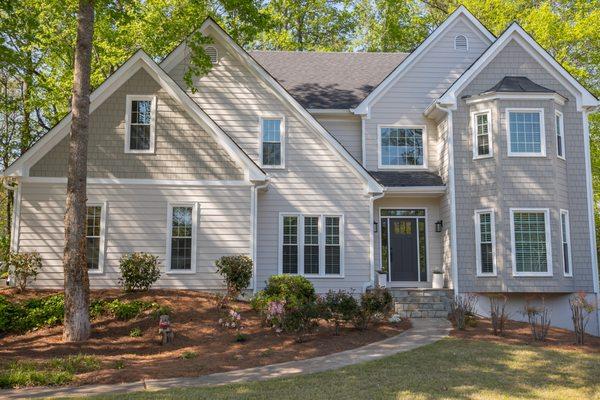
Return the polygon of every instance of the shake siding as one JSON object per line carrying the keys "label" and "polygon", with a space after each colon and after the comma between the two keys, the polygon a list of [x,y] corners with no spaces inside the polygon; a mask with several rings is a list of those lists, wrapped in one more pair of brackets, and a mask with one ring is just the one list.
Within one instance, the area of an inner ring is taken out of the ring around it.
{"label": "shake siding", "polygon": [[[168,288],[212,289],[222,287],[222,280],[215,270],[214,261],[223,255],[236,254],[251,254],[250,201],[250,187],[182,187],[126,185],[88,185],[88,202],[98,203],[107,201],[104,274],[90,274],[90,283],[93,288],[117,287],[119,274],[119,258],[124,254],[134,252],[147,252],[159,256],[163,265],[161,278],[153,287]],[[43,268],[34,285],[38,287],[63,287],[62,260],[64,236],[65,185],[23,183],[22,188],[20,231],[20,251],[39,251],[43,259]],[[197,234],[197,274],[165,274],[164,267],[166,252],[168,202],[199,202],[199,212]]]}
{"label": "shake siding", "polygon": [[[454,112],[454,142],[456,177],[457,227],[459,286],[461,291],[564,292],[593,290],[586,193],[584,144],[582,114],[576,110],[575,97],[515,42],[510,42],[483,71],[456,98],[480,93],[490,88],[505,76],[525,76],[536,83],[554,90],[569,99],[563,107],[550,100],[540,101],[497,101],[486,104],[468,106],[464,101],[459,101],[458,110]],[[509,209],[511,208],[536,207],[549,208],[552,246],[553,277],[512,277],[510,218]],[[545,117],[546,157],[507,157],[507,127],[505,109],[514,107],[543,108]],[[492,207],[496,210],[496,236],[498,277],[476,278],[474,225],[472,221],[474,209]],[[472,160],[472,141],[470,111],[484,108],[492,108],[494,159]],[[568,209],[570,219],[573,278],[563,277],[561,238],[559,209]],[[557,158],[554,113],[555,109],[562,111],[564,116],[566,161]]]}
{"label": "shake siding", "polygon": [[[203,77],[197,83],[198,92],[189,95],[258,163],[260,130],[258,116],[271,114],[284,115],[286,123],[285,170],[267,169],[271,179],[268,191],[259,193],[258,198],[257,258],[258,286],[262,287],[270,275],[277,273],[279,252],[279,212],[295,212],[309,214],[345,214],[345,278],[311,278],[318,291],[323,292],[331,288],[353,288],[361,291],[370,279],[369,266],[369,200],[364,191],[364,184],[351,169],[334,151],[330,150],[318,133],[297,117],[281,99],[256,76],[223,48],[217,44],[220,59],[208,75]],[[186,69],[184,61],[169,72],[179,84],[185,87],[182,77]]]}
{"label": "shake siding", "polygon": [[[438,168],[439,156],[437,152],[437,145],[436,124],[423,116],[424,110],[448,88],[483,52],[489,44],[487,39],[483,39],[478,30],[466,18],[461,17],[442,35],[436,41],[400,78],[395,84],[372,105],[370,118],[366,120],[366,157],[365,164],[370,171],[378,168],[377,124],[423,125],[427,126],[428,140],[428,168],[435,172]],[[454,51],[454,37],[460,34],[465,35],[469,41],[469,52]]]}
{"label": "shake siding", "polygon": [[[243,180],[243,172],[216,142],[211,135],[204,131],[170,95],[150,76],[144,70],[140,70],[99,107],[91,114],[88,157],[88,177],[99,178],[175,179],[180,180]],[[124,153],[125,133],[126,95],[155,95],[157,99],[155,154]],[[31,176],[59,177],[66,176],[68,144],[68,136],[41,159],[30,171]]]}
{"label": "shake siding", "polygon": [[362,136],[361,119],[357,117],[333,118],[331,117],[321,116],[317,118],[321,125],[331,133],[350,153],[353,157],[359,161],[362,161]]}

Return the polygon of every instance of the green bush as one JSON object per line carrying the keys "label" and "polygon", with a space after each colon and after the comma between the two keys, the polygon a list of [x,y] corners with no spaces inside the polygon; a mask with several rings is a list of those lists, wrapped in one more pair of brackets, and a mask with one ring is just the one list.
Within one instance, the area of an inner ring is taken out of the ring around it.
{"label": "green bush", "polygon": [[251,258],[245,255],[235,255],[231,256],[224,256],[217,260],[215,263],[218,273],[223,276],[227,287],[227,292],[230,299],[234,299],[245,289],[249,286],[252,275],[253,263]]}
{"label": "green bush", "polygon": [[64,314],[64,296],[61,294],[54,295],[42,298],[29,300],[22,303],[11,302],[3,296],[0,296],[0,333],[13,332],[22,333],[30,330],[37,329],[47,326],[51,326],[62,323]]}
{"label": "green bush", "polygon": [[380,315],[384,317],[390,314],[393,309],[394,303],[393,297],[387,288],[377,287],[366,292],[361,295],[360,307],[355,317],[355,325],[362,330],[366,330],[373,319],[376,315]]}
{"label": "green bush", "polygon": [[120,260],[120,266],[121,276],[118,283],[128,292],[139,290],[148,290],[152,284],[156,282],[160,276],[160,263],[157,256],[146,253],[133,253],[122,256]]}
{"label": "green bush", "polygon": [[20,292],[26,289],[28,283],[31,279],[36,280],[39,271],[42,267],[42,262],[41,257],[37,251],[34,252],[10,253],[8,259],[8,265],[14,277],[16,286]]}
{"label": "green bush", "polygon": [[323,318],[334,323],[335,327],[335,334],[339,336],[339,329],[342,323],[352,321],[356,316],[359,310],[359,306],[358,302],[352,293],[341,290],[337,292],[330,290],[326,295],[319,300],[321,312]]}
{"label": "green bush", "polygon": [[106,303],[104,308],[106,312],[107,312],[115,317],[120,320],[128,320],[136,317],[142,314],[142,312],[149,309],[154,307],[158,308],[158,304],[155,303],[145,302],[138,300],[126,301],[122,301],[118,299],[113,300],[113,301]]}

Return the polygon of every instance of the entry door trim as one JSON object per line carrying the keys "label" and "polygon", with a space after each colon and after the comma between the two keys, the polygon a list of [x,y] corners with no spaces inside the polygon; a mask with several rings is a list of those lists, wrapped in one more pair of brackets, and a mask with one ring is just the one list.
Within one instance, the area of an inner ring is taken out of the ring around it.
{"label": "entry door trim", "polygon": [[[393,219],[394,218],[416,218],[414,219],[424,218],[425,222],[425,239],[426,271],[426,280],[422,281],[420,278],[420,260],[418,257],[418,281],[413,282],[424,283],[429,282],[429,266],[430,262],[429,247],[429,226],[428,228],[429,212],[428,207],[416,206],[404,206],[402,207],[380,207],[379,210],[379,262],[380,268],[383,264],[382,246],[383,240],[382,234],[383,228],[382,220],[385,218]],[[381,216],[383,210],[421,210],[425,211],[425,217],[398,216]],[[387,282],[412,282],[410,281],[391,281],[391,264],[389,259],[390,255],[389,250],[389,231],[388,234],[387,240],[388,250],[388,267]],[[417,247],[420,245],[419,236],[417,233]],[[417,222],[417,230],[418,228],[418,220]],[[388,231],[389,229],[389,223],[388,225]]]}

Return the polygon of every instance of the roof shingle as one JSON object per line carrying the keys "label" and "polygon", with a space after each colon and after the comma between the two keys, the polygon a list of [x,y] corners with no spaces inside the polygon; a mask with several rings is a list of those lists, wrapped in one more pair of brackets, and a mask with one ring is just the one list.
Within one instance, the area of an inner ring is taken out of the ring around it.
{"label": "roof shingle", "polygon": [[444,183],[441,177],[436,173],[428,171],[369,171],[369,172],[377,182],[386,187],[434,186],[444,186]]}

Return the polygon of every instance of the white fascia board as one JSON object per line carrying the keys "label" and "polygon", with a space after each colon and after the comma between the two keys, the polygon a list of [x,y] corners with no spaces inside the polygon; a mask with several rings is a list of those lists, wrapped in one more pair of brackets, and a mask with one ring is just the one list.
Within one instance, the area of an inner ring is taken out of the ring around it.
{"label": "white fascia board", "polygon": [[557,93],[549,93],[541,92],[537,93],[529,92],[493,92],[469,97],[465,101],[467,105],[496,100],[552,100],[560,105],[564,105],[568,99]]}
{"label": "white fascia board", "polygon": [[409,68],[413,63],[417,61],[434,42],[461,16],[466,17],[491,44],[496,39],[492,33],[476,18],[469,12],[467,8],[461,5],[437,28],[404,60],[397,66],[395,70],[386,77],[353,111],[356,114],[369,115],[371,105],[395,83]]}
{"label": "white fascia board", "polygon": [[495,57],[512,39],[526,51],[571,92],[575,97],[577,101],[577,107],[580,112],[585,107],[595,107],[600,105],[600,102],[584,87],[574,78],[545,50],[521,27],[515,22],[504,32],[460,78],[456,80],[444,94],[436,101],[438,104],[449,105],[455,108],[457,101],[457,96]]}
{"label": "white fascia board", "polygon": [[420,195],[435,194],[436,195],[445,193],[447,189],[445,185],[440,186],[419,186],[397,187],[385,187],[385,194],[404,194],[409,195],[413,194],[416,195]]}

